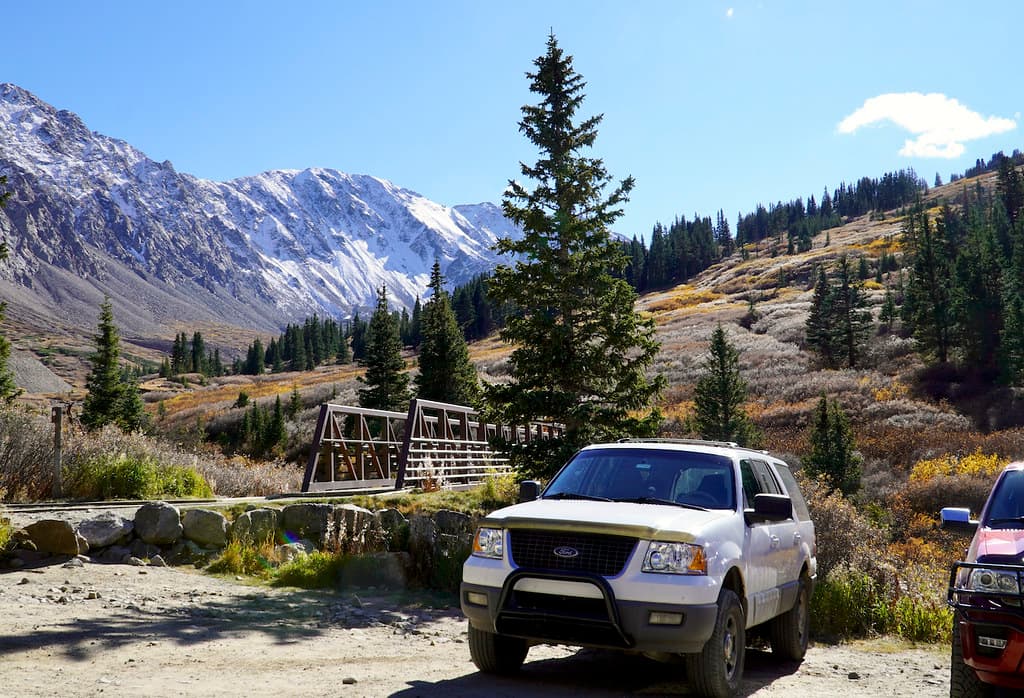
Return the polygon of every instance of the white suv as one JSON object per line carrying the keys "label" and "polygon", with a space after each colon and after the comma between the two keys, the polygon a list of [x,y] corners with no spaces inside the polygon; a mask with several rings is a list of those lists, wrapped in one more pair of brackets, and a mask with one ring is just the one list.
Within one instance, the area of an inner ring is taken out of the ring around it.
{"label": "white suv", "polygon": [[808,604],[816,576],[815,532],[805,502],[787,465],[764,452],[741,448],[731,443],[672,440],[630,440],[584,447],[555,476],[541,494],[536,482],[523,482],[519,504],[493,512],[480,525],[462,575],[461,608],[468,618],[471,659],[482,672],[507,673],[520,668],[531,644],[547,643],[622,649],[659,657],[684,654],[691,686],[700,695],[725,696],[734,694],[742,677],[747,629],[767,622],[772,651],[785,659],[802,660],[808,639]]}

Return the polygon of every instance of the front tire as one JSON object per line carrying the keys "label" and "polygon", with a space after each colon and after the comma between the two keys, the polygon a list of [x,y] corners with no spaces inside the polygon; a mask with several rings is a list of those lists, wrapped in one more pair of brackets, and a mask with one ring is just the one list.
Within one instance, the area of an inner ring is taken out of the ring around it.
{"label": "front tire", "polygon": [[800,576],[796,602],[792,609],[772,620],[770,624],[770,643],[773,654],[782,659],[800,661],[804,658],[808,644],[809,628],[809,610],[810,586],[807,577]]}
{"label": "front tire", "polygon": [[993,694],[992,688],[980,680],[972,668],[964,663],[960,630],[960,618],[958,613],[954,613],[952,636],[950,679],[950,698],[987,698]]}
{"label": "front tire", "polygon": [[686,655],[687,672],[691,686],[699,695],[715,698],[728,698],[737,691],[742,678],[745,655],[745,631],[743,610],[738,597],[733,591],[726,589],[720,593],[718,614],[714,630],[701,652]]}
{"label": "front tire", "polygon": [[522,665],[525,660],[529,647],[527,641],[523,639],[500,635],[477,629],[469,624],[468,637],[471,659],[481,672],[495,674],[508,674],[517,671]]}

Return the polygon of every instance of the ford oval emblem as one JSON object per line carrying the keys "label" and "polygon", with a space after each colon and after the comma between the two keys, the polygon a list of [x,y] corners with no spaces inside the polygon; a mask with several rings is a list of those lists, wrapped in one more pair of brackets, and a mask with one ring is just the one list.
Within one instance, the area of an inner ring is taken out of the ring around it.
{"label": "ford oval emblem", "polygon": [[554,549],[553,551],[556,556],[563,558],[574,558],[579,555],[579,551],[574,548],[567,546],[561,546]]}

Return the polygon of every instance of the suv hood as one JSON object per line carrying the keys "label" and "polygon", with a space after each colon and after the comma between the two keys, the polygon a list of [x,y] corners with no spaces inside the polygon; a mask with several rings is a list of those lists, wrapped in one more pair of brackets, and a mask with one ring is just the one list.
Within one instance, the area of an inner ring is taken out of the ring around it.
{"label": "suv hood", "polygon": [[976,559],[982,559],[988,556],[997,556],[1001,558],[1012,558],[1016,560],[1021,560],[1024,553],[1024,529],[996,529],[980,528],[977,533],[976,540]]}
{"label": "suv hood", "polygon": [[506,528],[528,528],[623,535],[649,540],[660,540],[676,542],[694,542],[699,533],[715,523],[727,520],[736,514],[730,510],[697,510],[667,505],[577,500],[536,500],[498,510],[487,516],[480,524]]}

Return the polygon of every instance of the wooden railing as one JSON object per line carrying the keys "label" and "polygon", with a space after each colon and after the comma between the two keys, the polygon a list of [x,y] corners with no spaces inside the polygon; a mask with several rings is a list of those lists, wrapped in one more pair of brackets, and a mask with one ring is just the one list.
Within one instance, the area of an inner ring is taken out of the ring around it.
{"label": "wooden railing", "polygon": [[502,426],[481,422],[477,412],[469,407],[418,399],[413,399],[407,413],[394,412],[331,404],[322,405],[302,486],[303,492],[388,487],[457,488],[477,484],[488,476],[509,472],[507,457],[493,447],[495,442],[514,443],[557,437],[563,432],[560,426],[542,423],[516,427]]}

